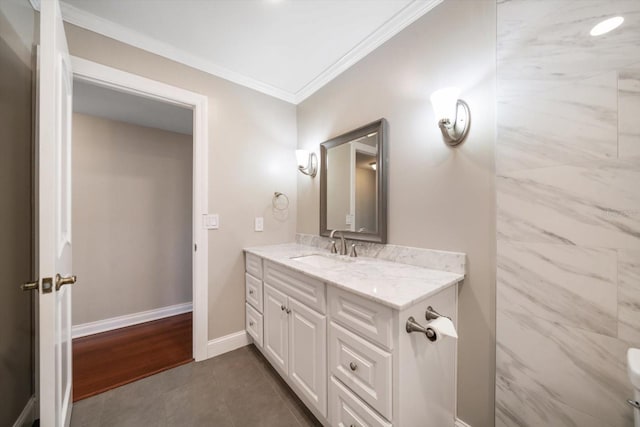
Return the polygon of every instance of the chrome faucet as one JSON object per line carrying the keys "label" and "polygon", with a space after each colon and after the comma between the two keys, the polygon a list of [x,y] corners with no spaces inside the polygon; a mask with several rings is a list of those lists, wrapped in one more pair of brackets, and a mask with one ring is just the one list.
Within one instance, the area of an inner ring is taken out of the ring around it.
{"label": "chrome faucet", "polygon": [[330,238],[332,239],[331,253],[337,253],[337,250],[335,244],[334,237],[335,233],[340,233],[339,236],[341,239],[340,250],[339,254],[342,255],[347,255],[347,248],[346,241],[344,237],[344,232],[340,230],[332,230],[330,234]]}

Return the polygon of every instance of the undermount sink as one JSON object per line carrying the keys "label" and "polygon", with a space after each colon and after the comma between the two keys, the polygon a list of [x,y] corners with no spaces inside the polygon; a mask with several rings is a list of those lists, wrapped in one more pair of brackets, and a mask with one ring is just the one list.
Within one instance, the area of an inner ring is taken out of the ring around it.
{"label": "undermount sink", "polygon": [[312,266],[323,268],[328,268],[332,267],[341,266],[345,264],[350,263],[354,261],[353,259],[344,258],[340,258],[336,256],[325,255],[321,254],[313,254],[309,255],[306,255],[289,258],[291,259]]}

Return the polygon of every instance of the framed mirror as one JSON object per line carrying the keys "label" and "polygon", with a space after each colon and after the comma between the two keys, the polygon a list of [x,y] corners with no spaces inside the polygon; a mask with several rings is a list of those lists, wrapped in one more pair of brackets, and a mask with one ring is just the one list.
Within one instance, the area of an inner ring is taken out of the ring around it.
{"label": "framed mirror", "polygon": [[329,236],[332,230],[341,230],[348,239],[382,243],[386,243],[387,235],[387,160],[386,152],[387,136],[387,123],[384,118],[329,140],[321,144],[320,219],[320,235]]}

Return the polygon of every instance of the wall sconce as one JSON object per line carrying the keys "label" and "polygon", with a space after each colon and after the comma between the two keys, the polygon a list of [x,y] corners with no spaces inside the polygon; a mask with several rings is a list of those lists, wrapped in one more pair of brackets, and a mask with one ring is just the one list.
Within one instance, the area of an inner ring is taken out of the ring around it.
{"label": "wall sconce", "polygon": [[461,143],[468,133],[470,117],[470,111],[468,105],[464,101],[459,99],[460,89],[456,87],[448,87],[433,92],[430,98],[433,106],[438,123],[446,143],[451,146],[455,146]]}
{"label": "wall sconce", "polygon": [[315,177],[317,172],[317,157],[314,152],[310,152],[306,150],[296,150],[296,154],[298,169],[303,174]]}

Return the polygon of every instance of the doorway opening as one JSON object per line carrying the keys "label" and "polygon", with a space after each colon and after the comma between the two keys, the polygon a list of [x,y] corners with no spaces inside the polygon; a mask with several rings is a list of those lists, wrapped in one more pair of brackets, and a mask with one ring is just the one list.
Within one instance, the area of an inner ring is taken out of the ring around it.
{"label": "doorway opening", "polygon": [[72,317],[74,401],[79,400],[193,360],[206,359],[207,331],[207,268],[206,264],[207,240],[200,220],[207,207],[206,188],[206,97],[82,59],[72,58],[74,74],[73,157],[72,167],[73,197],[74,268],[78,276],[78,286],[74,290]]}

